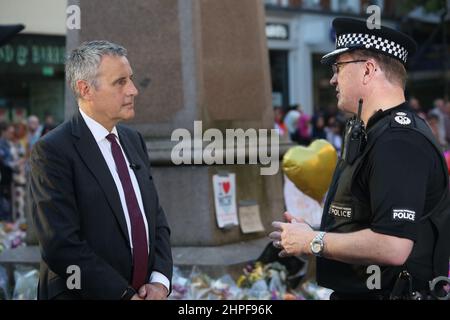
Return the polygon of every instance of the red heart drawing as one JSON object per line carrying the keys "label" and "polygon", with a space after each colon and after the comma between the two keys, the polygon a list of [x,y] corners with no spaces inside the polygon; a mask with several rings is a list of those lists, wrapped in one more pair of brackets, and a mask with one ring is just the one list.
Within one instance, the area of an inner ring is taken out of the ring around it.
{"label": "red heart drawing", "polygon": [[227,182],[223,182],[222,185],[223,188],[225,193],[228,193],[230,189],[230,183],[229,181]]}

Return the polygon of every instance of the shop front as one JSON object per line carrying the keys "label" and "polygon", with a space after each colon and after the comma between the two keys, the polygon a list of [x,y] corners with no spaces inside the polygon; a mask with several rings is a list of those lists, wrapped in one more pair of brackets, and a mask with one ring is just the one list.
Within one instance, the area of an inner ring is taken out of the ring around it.
{"label": "shop front", "polygon": [[0,99],[0,121],[15,122],[21,122],[28,116],[33,114],[38,116],[42,122],[46,115],[52,115],[57,123],[64,120],[64,92],[65,88],[64,79],[65,36],[19,34],[11,42],[4,46],[0,47]]}

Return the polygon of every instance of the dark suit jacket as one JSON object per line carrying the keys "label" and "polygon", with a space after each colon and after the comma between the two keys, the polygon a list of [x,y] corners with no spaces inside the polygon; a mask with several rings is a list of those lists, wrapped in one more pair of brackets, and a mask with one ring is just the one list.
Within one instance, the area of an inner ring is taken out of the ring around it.
{"label": "dark suit jacket", "polygon": [[[42,254],[38,298],[43,299],[61,298],[86,299],[119,299],[131,282],[132,270],[132,260],[130,242],[125,218],[116,185],[98,146],[80,113],[47,134],[34,145],[31,157],[31,191],[33,198],[33,218]],[[137,132],[118,124],[117,128],[120,141],[129,162],[140,166],[135,172],[142,196],[144,208],[149,230],[148,277],[153,270],[162,273],[170,280],[172,276],[172,259],[169,239],[170,232],[164,212],[160,206],[150,169],[150,163],[142,136]],[[79,266],[81,273],[81,289],[68,290],[66,279],[73,274],[66,269],[72,265]]]}

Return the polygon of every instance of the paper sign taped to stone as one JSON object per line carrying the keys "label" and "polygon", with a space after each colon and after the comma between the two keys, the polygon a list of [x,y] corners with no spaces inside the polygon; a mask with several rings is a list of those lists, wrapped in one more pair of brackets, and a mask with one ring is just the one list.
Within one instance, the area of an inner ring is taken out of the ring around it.
{"label": "paper sign taped to stone", "polygon": [[244,234],[247,233],[261,232],[265,231],[264,227],[261,221],[259,206],[256,204],[252,205],[240,205],[239,210],[239,218],[241,229]]}
{"label": "paper sign taped to stone", "polygon": [[223,228],[238,225],[237,209],[236,202],[236,191],[235,174],[229,174],[225,175],[213,175],[213,183],[215,206],[217,223],[219,228]]}

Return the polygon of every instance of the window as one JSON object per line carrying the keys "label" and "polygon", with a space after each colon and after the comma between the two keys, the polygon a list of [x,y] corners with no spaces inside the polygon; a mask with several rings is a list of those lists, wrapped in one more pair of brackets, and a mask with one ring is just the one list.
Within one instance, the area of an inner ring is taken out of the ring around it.
{"label": "window", "polygon": [[265,0],[265,4],[268,5],[278,5],[278,0]]}
{"label": "window", "polygon": [[369,0],[367,6],[373,5],[377,5],[376,6],[380,7],[381,10],[379,11],[383,12],[384,6],[384,0]]}
{"label": "window", "polygon": [[303,0],[303,8],[310,9],[320,9],[321,7],[321,1],[319,0]]}
{"label": "window", "polygon": [[288,61],[289,56],[289,52],[285,50],[269,50],[269,58],[271,71],[272,93],[273,102],[274,106],[278,107],[282,107],[286,110],[289,106],[289,65]]}
{"label": "window", "polygon": [[358,0],[332,0],[332,5],[331,7],[332,11],[338,12],[353,13],[360,13],[361,6],[360,5],[360,1]]}
{"label": "window", "polygon": [[277,6],[288,7],[289,5],[289,0],[265,0],[265,4],[268,5]]}
{"label": "window", "polygon": [[385,14],[384,9],[384,0],[371,0],[364,2],[362,8],[362,14],[367,13],[371,14],[374,12],[367,12],[367,8],[374,5],[380,8],[380,12],[383,14]]}

